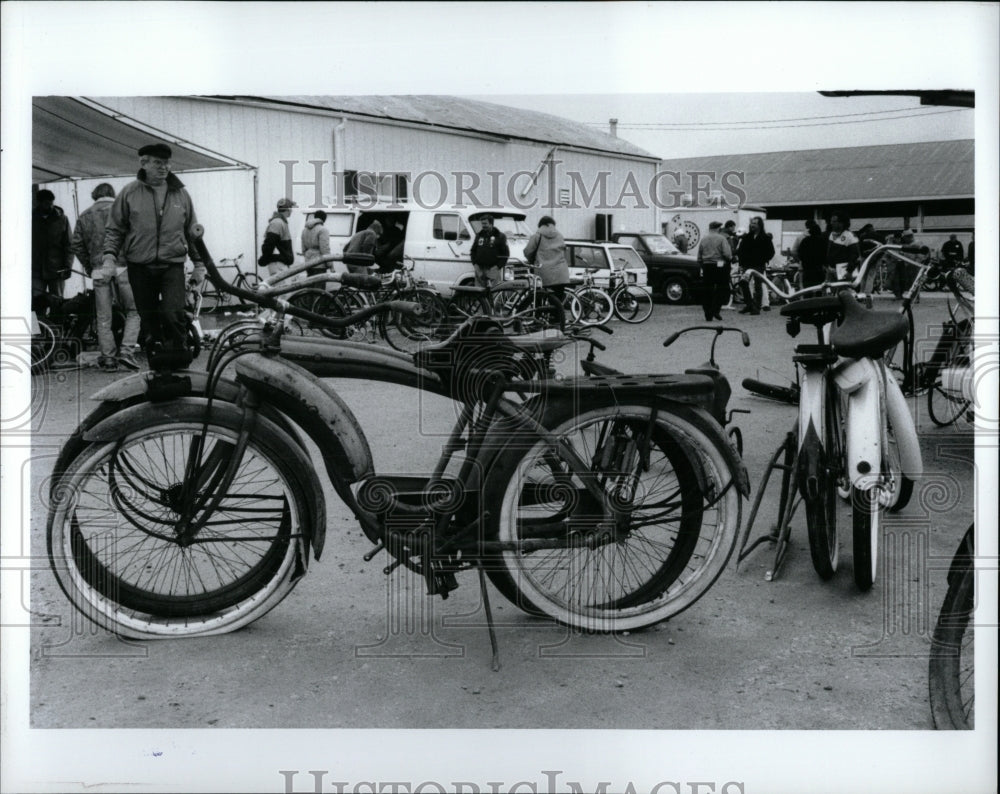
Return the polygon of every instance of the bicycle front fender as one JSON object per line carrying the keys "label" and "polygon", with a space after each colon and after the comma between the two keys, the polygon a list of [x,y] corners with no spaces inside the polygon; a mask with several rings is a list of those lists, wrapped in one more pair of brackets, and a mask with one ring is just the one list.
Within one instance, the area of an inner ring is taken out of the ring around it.
{"label": "bicycle front fender", "polygon": [[892,426],[900,457],[901,473],[910,480],[914,480],[923,473],[922,457],[914,423],[905,398],[898,384],[890,372],[886,372],[885,382],[886,410],[888,418]]}
{"label": "bicycle front fender", "polygon": [[[150,380],[153,376],[152,371],[134,373],[111,383],[101,388],[90,397],[92,401],[118,403],[129,401],[139,397],[146,397]],[[173,373],[177,376],[190,378],[191,395],[205,395],[209,375],[205,371],[181,370]],[[239,395],[239,385],[230,379],[218,379],[214,392],[215,398],[234,403]]]}
{"label": "bicycle front fender", "polygon": [[881,470],[881,430],[883,402],[876,365],[868,358],[844,360],[833,369],[833,377],[838,388],[849,396],[845,416],[846,462],[847,473],[853,487],[865,491],[870,490],[878,483]]}

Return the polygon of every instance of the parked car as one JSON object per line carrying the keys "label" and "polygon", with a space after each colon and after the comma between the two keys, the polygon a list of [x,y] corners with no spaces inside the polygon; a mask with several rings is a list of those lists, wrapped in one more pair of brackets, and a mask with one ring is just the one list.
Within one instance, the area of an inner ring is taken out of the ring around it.
{"label": "parked car", "polygon": [[648,284],[654,295],[661,296],[669,303],[677,304],[689,302],[696,298],[701,287],[699,266],[695,256],[681,253],[665,235],[652,233],[619,232],[612,235],[612,241],[630,246],[634,249],[645,264],[648,271]]}
{"label": "parked car", "polygon": [[646,287],[648,278],[648,269],[635,250],[628,245],[615,243],[569,240],[566,244],[568,261],[571,277],[578,278],[583,277],[587,269],[597,268],[593,275],[595,284],[602,287],[608,286],[612,272],[625,274],[627,282]]}

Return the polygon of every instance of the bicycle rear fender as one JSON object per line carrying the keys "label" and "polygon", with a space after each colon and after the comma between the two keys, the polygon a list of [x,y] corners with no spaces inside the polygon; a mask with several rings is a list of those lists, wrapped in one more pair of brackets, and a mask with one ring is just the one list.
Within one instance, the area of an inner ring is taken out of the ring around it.
{"label": "bicycle rear fender", "polygon": [[[141,427],[166,420],[173,420],[178,422],[203,421],[208,403],[207,397],[185,397],[163,402],[139,402],[116,411],[83,432],[83,439],[88,442],[119,442],[131,428]],[[326,513],[322,487],[312,466],[307,463],[307,454],[297,444],[286,451],[286,455],[306,457],[296,467],[309,502],[310,518],[301,529],[305,538],[299,559],[302,573],[307,569],[310,544],[317,560],[322,549],[326,526]],[[213,414],[242,415],[243,408],[228,402],[214,401],[211,410]],[[265,416],[258,416],[255,421],[272,424]],[[280,435],[284,432],[275,425],[275,433]]]}
{"label": "bicycle rear fender", "polygon": [[833,369],[833,376],[837,387],[849,397],[845,416],[846,456],[846,467],[852,486],[860,490],[870,490],[878,483],[881,470],[881,445],[882,401],[878,369],[869,358],[841,360]]}
{"label": "bicycle rear fender", "polygon": [[892,427],[899,452],[902,474],[913,481],[923,473],[921,451],[913,420],[905,398],[897,382],[890,372],[885,372],[885,401],[887,414]]}

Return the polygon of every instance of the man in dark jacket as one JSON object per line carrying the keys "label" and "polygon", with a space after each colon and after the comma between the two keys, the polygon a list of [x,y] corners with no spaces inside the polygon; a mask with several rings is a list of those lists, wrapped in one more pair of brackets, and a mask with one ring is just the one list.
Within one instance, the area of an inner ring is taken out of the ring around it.
{"label": "man in dark jacket", "polygon": [[948,241],[943,244],[941,248],[941,253],[945,261],[953,263],[961,263],[965,258],[965,252],[962,243],[957,239],[957,235],[951,234]]}
{"label": "man in dark jacket", "polygon": [[[774,257],[775,251],[771,236],[764,231],[763,218],[754,216],[750,221],[748,233],[742,237],[739,244],[737,255],[744,272],[753,271],[763,274],[769,261]],[[753,287],[752,294],[747,281],[742,281],[742,287],[746,307],[740,312],[755,315],[760,314],[763,284],[759,279],[753,278]]]}
{"label": "man in dark jacket", "polygon": [[826,270],[827,242],[818,223],[812,220],[806,220],[806,235],[798,245],[798,255],[802,269],[802,287],[815,286],[824,283],[826,276]]}
{"label": "man in dark jacket", "polygon": [[168,168],[172,152],[167,144],[157,143],[139,148],[140,168],[135,181],[125,186],[112,205],[105,230],[103,266],[109,272],[122,260],[127,264],[129,281],[146,334],[144,345],[152,370],[168,370],[186,367],[192,360],[187,343],[187,317],[185,311],[185,262],[189,255],[195,265],[195,281],[204,280],[204,269],[194,244],[193,228],[197,222],[192,201],[183,184]]}
{"label": "man in dark jacket", "polygon": [[474,268],[477,287],[488,287],[499,282],[502,278],[501,269],[506,265],[509,254],[509,248],[505,234],[494,227],[494,219],[492,215],[484,215],[479,218],[481,226],[473,241],[470,253],[471,261]]}
{"label": "man in dark jacket", "polygon": [[721,320],[721,309],[729,296],[731,264],[731,250],[728,238],[721,230],[722,224],[718,221],[711,221],[708,227],[708,233],[701,239],[697,254],[698,261],[701,268],[703,292],[703,310],[706,321]]}
{"label": "man in dark jacket", "polygon": [[[360,254],[372,257],[372,263],[374,264],[376,253],[384,230],[380,221],[375,220],[366,228],[355,233],[344,247],[343,254]],[[354,264],[345,262],[346,267],[350,273],[361,274],[371,274],[371,266]]]}
{"label": "man in dark jacket", "polygon": [[34,304],[47,293],[59,297],[63,295],[65,281],[70,275],[74,256],[71,246],[71,234],[69,222],[61,208],[54,205],[54,194],[45,188],[36,193],[36,206],[32,214],[32,299]]}
{"label": "man in dark jacket", "polygon": [[292,209],[298,205],[289,198],[283,198],[277,201],[276,209],[269,221],[261,248],[262,254],[258,261],[259,265],[268,267],[269,275],[276,275],[294,264],[294,251],[288,221]]}

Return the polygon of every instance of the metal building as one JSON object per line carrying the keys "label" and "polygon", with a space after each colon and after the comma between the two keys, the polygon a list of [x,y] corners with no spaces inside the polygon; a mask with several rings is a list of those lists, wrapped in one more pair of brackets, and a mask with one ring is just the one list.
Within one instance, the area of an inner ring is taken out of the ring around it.
{"label": "metal building", "polygon": [[[148,137],[169,142],[178,150],[213,160],[178,172],[193,198],[216,259],[243,254],[245,263],[255,262],[264,229],[279,197],[293,197],[300,209],[291,222],[295,242],[308,209],[348,202],[387,201],[416,203],[422,206],[467,205],[521,207],[532,227],[542,215],[552,215],[567,237],[599,238],[614,230],[655,230],[658,214],[649,192],[655,188],[658,158],[604,130],[545,114],[482,102],[442,96],[187,96],[179,97],[98,97],[74,101]],[[121,169],[102,174],[78,166],[50,181],[36,169],[36,180],[53,190],[71,220],[89,205],[89,192],[98,181],[109,181],[118,189],[135,176],[136,156],[126,148],[120,152]],[[62,134],[88,138],[87,127],[66,117]],[[90,135],[86,152],[99,147],[100,136]],[[64,104],[48,113],[70,114],[72,108]],[[73,150],[72,140],[61,148]]]}

